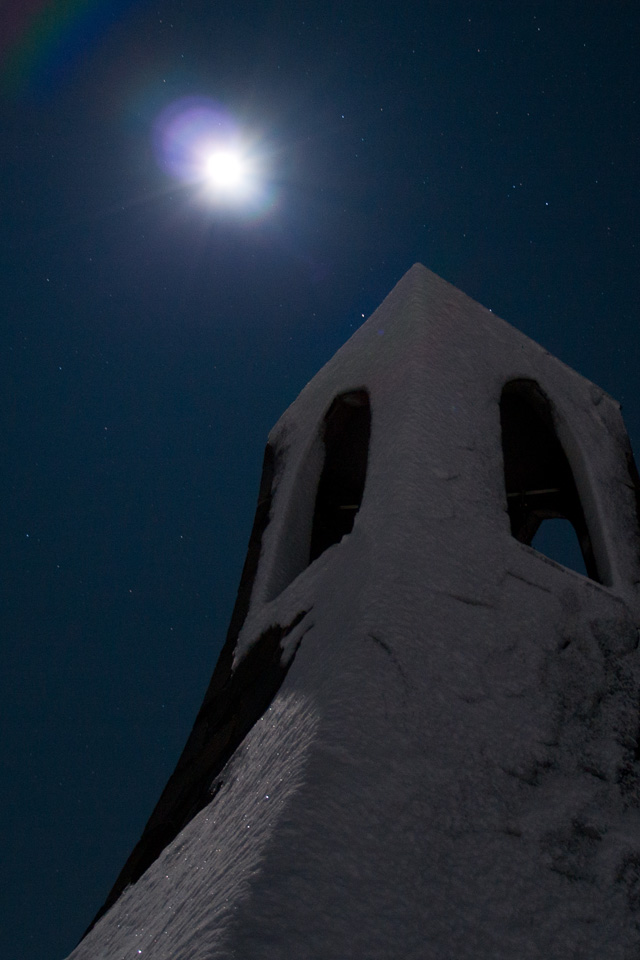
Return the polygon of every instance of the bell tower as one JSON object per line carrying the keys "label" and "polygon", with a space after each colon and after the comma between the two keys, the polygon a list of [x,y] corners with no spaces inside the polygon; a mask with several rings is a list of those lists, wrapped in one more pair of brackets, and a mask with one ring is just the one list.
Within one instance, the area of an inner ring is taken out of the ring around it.
{"label": "bell tower", "polygon": [[[229,634],[186,747],[144,831],[95,923],[71,956],[75,960],[113,960],[138,955],[149,960],[422,960],[426,958],[632,960],[640,942],[640,555],[638,477],[617,402],[532,341],[421,265],[415,264],[372,315],[305,388],[275,426],[267,443],[256,515]],[[557,521],[572,529],[582,573],[537,550],[540,531]]]}

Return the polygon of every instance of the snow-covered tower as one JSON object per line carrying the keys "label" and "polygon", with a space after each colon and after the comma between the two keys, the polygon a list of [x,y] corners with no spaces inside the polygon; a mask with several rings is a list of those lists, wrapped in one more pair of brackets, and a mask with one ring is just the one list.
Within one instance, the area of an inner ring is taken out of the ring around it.
{"label": "snow-covered tower", "polygon": [[[71,956],[76,960],[161,960],[397,960],[632,959],[640,948],[640,678],[638,642],[640,565],[637,474],[617,403],[512,327],[421,266],[415,264],[372,316],[304,389],[270,434],[254,527],[228,639],[187,746],[100,919]],[[584,560],[585,576],[553,561],[530,545],[541,522],[561,516],[574,527]]]}

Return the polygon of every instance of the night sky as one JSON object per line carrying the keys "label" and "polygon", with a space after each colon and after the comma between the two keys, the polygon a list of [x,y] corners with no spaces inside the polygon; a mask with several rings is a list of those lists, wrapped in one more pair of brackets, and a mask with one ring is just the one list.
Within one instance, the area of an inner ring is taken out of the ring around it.
{"label": "night sky", "polygon": [[[138,837],[184,745],[223,641],[252,522],[267,432],[303,386],[374,309],[406,270],[418,260],[507,320],[620,400],[636,455],[640,451],[638,222],[640,5],[622,0],[372,3],[181,0],[16,0],[0,13],[1,194],[2,508],[0,956],[5,960],[57,960],[71,950],[101,904]],[[253,179],[249,197],[210,188],[191,156],[214,117],[217,134],[241,145]]]}

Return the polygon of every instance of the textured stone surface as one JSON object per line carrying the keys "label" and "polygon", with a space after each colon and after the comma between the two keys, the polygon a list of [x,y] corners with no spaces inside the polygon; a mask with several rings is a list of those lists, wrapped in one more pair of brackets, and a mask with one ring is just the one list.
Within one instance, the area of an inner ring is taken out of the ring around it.
{"label": "textured stone surface", "polygon": [[[119,898],[72,955],[75,960],[116,960],[139,953],[154,960],[362,960],[449,958],[476,960],[636,960],[640,946],[639,538],[635,470],[617,403],[517,331],[417,264],[372,316],[303,391],[269,436],[275,455],[273,494],[243,625],[225,656],[231,716],[244,689],[257,696],[259,658],[283,684],[215,780],[219,791]],[[554,430],[570,465],[601,583],[564,567],[512,536],[503,463],[499,403],[505,384],[513,380],[534,380],[551,404]],[[365,491],[351,531],[308,563],[316,493],[323,466],[322,424],[337,395],[366,389],[372,409]],[[288,673],[278,674],[273,659],[277,650]]]}

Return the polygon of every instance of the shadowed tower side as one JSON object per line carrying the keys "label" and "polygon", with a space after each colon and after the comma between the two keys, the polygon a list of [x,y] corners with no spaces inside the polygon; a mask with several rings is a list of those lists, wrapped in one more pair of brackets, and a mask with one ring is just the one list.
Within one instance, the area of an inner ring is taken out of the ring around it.
{"label": "shadowed tower side", "polygon": [[[640,930],[639,721],[637,471],[616,402],[512,327],[421,266],[415,264],[368,320],[304,389],[269,435],[254,527],[228,638],[180,762],[96,922],[71,956],[76,960],[141,954],[154,960],[332,958],[451,957],[490,960],[545,956],[566,960],[568,942],[581,959],[632,957]],[[558,521],[567,525],[575,539],[580,568],[535,548],[541,531]]]}

